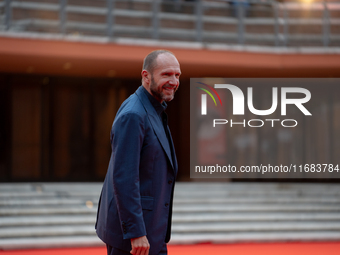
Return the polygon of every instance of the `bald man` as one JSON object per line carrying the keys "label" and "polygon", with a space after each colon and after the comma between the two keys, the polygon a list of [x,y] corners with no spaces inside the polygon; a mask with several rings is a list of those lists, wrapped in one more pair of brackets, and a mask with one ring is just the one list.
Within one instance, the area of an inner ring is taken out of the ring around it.
{"label": "bald man", "polygon": [[145,255],[167,254],[167,248],[166,244],[170,239],[173,195],[175,180],[178,168],[174,147],[167,121],[165,110],[168,102],[172,100],[179,86],[179,78],[181,74],[179,62],[171,52],[164,50],[156,50],[145,56],[142,73],[142,85],[128,99],[124,101],[117,113],[111,129],[111,145],[112,151],[110,161],[99,202],[96,226],[97,235],[106,243],[108,255],[128,254]]}

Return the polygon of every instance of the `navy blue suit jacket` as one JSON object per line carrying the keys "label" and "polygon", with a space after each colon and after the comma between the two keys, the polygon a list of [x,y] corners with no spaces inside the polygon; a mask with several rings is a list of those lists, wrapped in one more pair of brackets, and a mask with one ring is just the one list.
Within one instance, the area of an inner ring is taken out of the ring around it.
{"label": "navy blue suit jacket", "polygon": [[131,243],[130,239],[146,235],[150,244],[150,255],[158,253],[164,243],[169,241],[171,228],[172,204],[175,178],[177,173],[177,162],[171,137],[167,138],[163,124],[160,118],[160,111],[155,109],[149,98],[150,95],[144,87],[140,86],[121,106],[112,125],[111,140],[112,153],[99,202],[96,226],[97,235],[107,244],[127,251],[131,251]]}

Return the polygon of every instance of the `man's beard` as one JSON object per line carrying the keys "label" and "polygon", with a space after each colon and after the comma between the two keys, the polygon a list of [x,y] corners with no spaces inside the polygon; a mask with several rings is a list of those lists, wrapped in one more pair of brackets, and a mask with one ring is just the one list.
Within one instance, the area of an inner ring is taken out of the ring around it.
{"label": "man's beard", "polygon": [[[159,101],[163,101],[167,102],[171,101],[174,97],[175,91],[176,93],[177,88],[173,90],[173,93],[169,95],[167,95],[164,93],[163,92],[163,85],[162,87],[158,87],[154,80],[154,78],[152,75],[151,78],[150,90],[153,96],[157,98]],[[169,84],[168,87],[171,87]],[[166,84],[165,86],[167,86]]]}

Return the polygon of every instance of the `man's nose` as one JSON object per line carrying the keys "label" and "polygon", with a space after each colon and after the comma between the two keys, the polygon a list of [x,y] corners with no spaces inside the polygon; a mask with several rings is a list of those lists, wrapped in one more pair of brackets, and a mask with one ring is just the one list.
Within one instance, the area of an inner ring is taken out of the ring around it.
{"label": "man's nose", "polygon": [[169,84],[174,85],[174,86],[178,84],[178,80],[176,76],[174,75],[172,75],[169,80]]}

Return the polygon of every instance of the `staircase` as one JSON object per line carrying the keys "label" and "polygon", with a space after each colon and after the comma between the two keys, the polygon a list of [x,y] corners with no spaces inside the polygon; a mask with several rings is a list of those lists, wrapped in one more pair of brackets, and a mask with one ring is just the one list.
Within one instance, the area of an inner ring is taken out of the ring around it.
{"label": "staircase", "polygon": [[330,240],[340,240],[340,184],[296,184],[250,183],[246,184],[232,183],[227,184],[215,183],[190,183],[178,185],[175,199],[172,236],[172,242],[177,243],[218,242],[246,242],[287,241]]}
{"label": "staircase", "polygon": [[[340,240],[340,184],[334,184],[233,183],[192,183],[176,183],[174,206],[172,236],[171,244],[183,244],[203,242],[256,242],[279,241],[312,241]],[[104,244],[96,237],[94,228],[98,200],[101,187],[100,183],[24,183],[20,184],[0,184],[0,249],[11,249],[61,247],[99,246]]]}
{"label": "staircase", "polygon": [[101,245],[102,243],[96,236],[94,228],[98,200],[101,188],[101,184],[89,184],[85,183],[79,184],[4,184],[0,185],[0,249],[40,248],[51,247],[90,246]]}
{"label": "staircase", "polygon": [[5,29],[5,15],[0,12],[0,31],[4,31]]}

